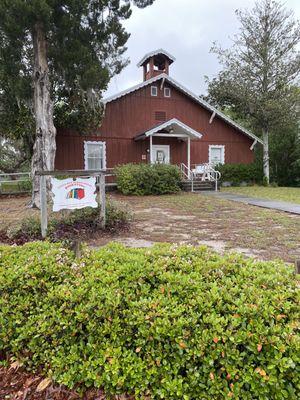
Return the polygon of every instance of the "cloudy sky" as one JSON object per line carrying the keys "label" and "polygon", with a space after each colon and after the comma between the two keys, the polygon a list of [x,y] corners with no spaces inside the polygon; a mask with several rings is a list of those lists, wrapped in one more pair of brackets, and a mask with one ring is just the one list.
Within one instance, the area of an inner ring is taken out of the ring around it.
{"label": "cloudy sky", "polygon": [[[204,75],[211,77],[218,72],[219,66],[215,55],[210,53],[211,44],[216,41],[223,47],[229,47],[233,36],[238,30],[239,25],[235,13],[236,9],[253,7],[255,0],[155,0],[153,5],[142,10],[135,7],[131,18],[123,24],[131,35],[127,45],[128,49],[126,55],[132,62],[119,75],[113,78],[105,95],[109,96],[136,84],[142,82],[142,70],[138,69],[136,65],[144,55],[150,51],[162,48],[172,54],[176,59],[175,63],[171,66],[170,75],[192,91],[198,94],[204,93],[206,89]],[[300,0],[285,0],[286,7],[293,10],[296,18],[300,19]]]}

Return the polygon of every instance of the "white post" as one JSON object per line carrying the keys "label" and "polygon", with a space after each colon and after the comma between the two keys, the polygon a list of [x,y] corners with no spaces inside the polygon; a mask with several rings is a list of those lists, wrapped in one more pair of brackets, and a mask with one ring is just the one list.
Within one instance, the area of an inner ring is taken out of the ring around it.
{"label": "white post", "polygon": [[188,174],[190,180],[191,178],[190,173],[191,167],[190,152],[190,137],[188,137],[187,146],[187,160]]}
{"label": "white post", "polygon": [[153,163],[152,158],[152,141],[153,143],[152,138],[152,134],[150,137],[150,164],[152,164]]}
{"label": "white post", "polygon": [[47,232],[48,221],[47,214],[47,195],[46,180],[46,176],[42,175],[40,175],[40,205],[41,225],[41,230],[42,238],[46,238]]}
{"label": "white post", "polygon": [[99,188],[100,194],[99,192],[100,200],[100,221],[102,228],[105,228],[106,224],[106,203],[105,184],[105,176],[102,172],[99,177]]}

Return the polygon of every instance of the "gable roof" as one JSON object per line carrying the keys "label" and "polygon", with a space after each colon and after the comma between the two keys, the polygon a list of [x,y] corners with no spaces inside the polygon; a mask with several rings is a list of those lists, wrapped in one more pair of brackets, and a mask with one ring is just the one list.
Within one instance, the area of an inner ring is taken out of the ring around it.
{"label": "gable roof", "polygon": [[[180,128],[180,129],[184,135],[200,139],[203,135],[182,122],[175,118],[174,118],[170,120],[162,123],[141,134],[137,135],[134,140],[139,140],[154,135],[160,131],[170,127],[171,128]],[[174,135],[170,133],[170,137],[175,136],[179,135],[178,134],[174,134]]]}
{"label": "gable roof", "polygon": [[170,84],[175,87],[180,91],[184,93],[189,97],[206,109],[212,112],[216,116],[223,120],[238,130],[242,133],[251,138],[255,141],[263,144],[263,141],[251,132],[244,128],[240,125],[208,103],[195,94],[165,73],[159,75],[118,93],[105,99],[103,99],[103,103],[106,104],[117,99],[122,97],[139,89],[149,85],[162,79],[166,81]]}
{"label": "gable roof", "polygon": [[139,67],[140,67],[144,64],[147,59],[156,55],[161,54],[162,54],[169,58],[172,63],[176,60],[176,58],[166,51],[162,49],[158,49],[158,50],[153,51],[146,54],[140,61],[137,65]]}

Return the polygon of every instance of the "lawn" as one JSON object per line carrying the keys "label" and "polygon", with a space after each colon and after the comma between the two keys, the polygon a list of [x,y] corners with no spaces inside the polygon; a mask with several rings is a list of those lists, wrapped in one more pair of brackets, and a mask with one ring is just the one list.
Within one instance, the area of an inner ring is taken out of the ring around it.
{"label": "lawn", "polygon": [[[244,254],[266,260],[279,258],[291,263],[300,258],[300,216],[256,207],[244,204],[197,194],[183,193],[176,195],[139,197],[135,196],[123,196],[116,194],[111,196],[116,200],[123,203],[123,207],[131,211],[133,215],[133,221],[129,232],[116,234],[106,234],[102,232],[89,241],[90,246],[99,247],[111,241],[118,241],[132,246],[149,245],[158,242],[180,243],[196,245],[203,244],[210,246],[220,252],[227,250],[235,250]],[[7,198],[0,199],[0,215],[1,227],[17,225],[24,217],[40,215],[38,211],[26,207],[30,200],[27,196],[17,198]]]}
{"label": "lawn", "polygon": [[276,200],[284,201],[293,203],[300,204],[300,188],[284,187],[274,187],[251,186],[246,187],[238,187],[222,188],[222,190],[230,193],[234,193],[248,196],[252,196],[258,198]]}

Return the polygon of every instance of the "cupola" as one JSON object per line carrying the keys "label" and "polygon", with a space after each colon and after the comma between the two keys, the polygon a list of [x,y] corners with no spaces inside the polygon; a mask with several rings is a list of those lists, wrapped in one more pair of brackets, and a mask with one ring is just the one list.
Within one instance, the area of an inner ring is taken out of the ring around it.
{"label": "cupola", "polygon": [[145,81],[152,78],[164,73],[169,75],[169,66],[175,61],[174,57],[163,49],[160,49],[149,53],[145,55],[142,59],[137,65],[139,67],[143,67],[143,77]]}

